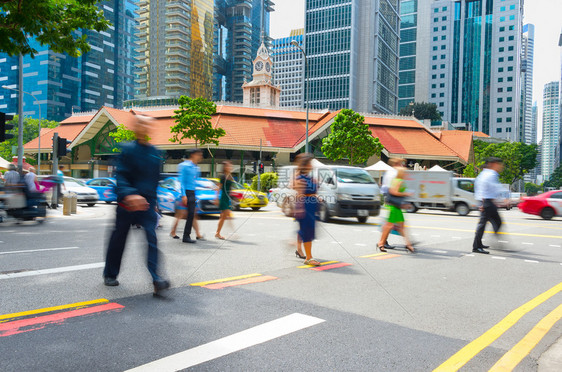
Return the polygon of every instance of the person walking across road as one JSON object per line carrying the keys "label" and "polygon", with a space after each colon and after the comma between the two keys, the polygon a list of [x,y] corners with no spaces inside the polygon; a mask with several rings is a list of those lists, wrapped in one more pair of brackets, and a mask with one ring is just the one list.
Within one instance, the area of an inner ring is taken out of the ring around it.
{"label": "person walking across road", "polygon": [[157,216],[155,209],[157,200],[157,189],[162,159],[160,152],[147,141],[152,125],[152,118],[137,115],[133,129],[138,140],[121,145],[121,152],[118,157],[115,175],[116,179],[117,204],[115,226],[112,232],[106,254],[106,261],[103,275],[105,286],[116,286],[120,284],[117,280],[128,233],[132,224],[138,224],[142,226],[145,232],[148,244],[147,265],[153,281],[155,295],[160,295],[162,291],[170,287],[170,283],[161,277],[158,269],[159,253],[156,234]]}
{"label": "person walking across road", "polygon": [[[192,149],[189,153],[189,158],[180,164],[178,168],[184,204],[187,206],[187,217],[182,241],[185,243],[196,243],[196,240],[191,239],[191,231],[194,224],[196,209],[196,201],[195,194],[197,179],[200,175],[200,170],[197,164],[201,161],[203,155],[201,149]],[[201,239],[203,236],[197,236],[195,237]]]}
{"label": "person walking across road", "polygon": [[389,213],[387,221],[383,227],[382,234],[379,243],[376,245],[381,252],[386,252],[385,243],[393,227],[397,226],[399,232],[403,237],[406,243],[406,247],[410,252],[414,253],[415,251],[405,232],[404,216],[402,210],[403,198],[412,195],[406,192],[406,188],[404,182],[405,172],[405,168],[401,167],[398,167],[396,176],[392,181],[388,192],[388,196],[386,201],[389,211]]}
{"label": "person walking across road", "polygon": [[[392,182],[395,177],[396,179],[397,171],[397,167],[404,166],[404,159],[396,158],[391,158],[388,163],[392,168],[386,171],[383,176],[382,181],[381,188],[381,192],[386,200],[387,196],[388,198],[388,193]],[[390,245],[387,239],[384,244],[384,249],[394,249],[394,246]]]}
{"label": "person walking across road", "polygon": [[[315,237],[316,213],[318,204],[317,195],[317,184],[311,176],[313,155],[306,153],[298,155],[296,160],[297,166],[293,187],[297,193],[295,205],[295,218],[299,224],[299,229],[297,239],[297,250],[295,253],[297,257],[305,259],[304,264],[309,265],[317,266],[321,264],[312,257],[312,242]],[[304,255],[301,247],[304,246]]]}
{"label": "person walking across road", "polygon": [[485,168],[478,176],[475,181],[475,196],[476,200],[481,202],[480,209],[481,215],[477,226],[473,243],[473,247],[472,251],[476,253],[488,254],[490,252],[483,250],[490,247],[483,245],[482,239],[485,229],[486,223],[490,221],[496,234],[498,233],[502,225],[502,221],[495,203],[495,200],[499,198],[503,189],[499,181],[499,174],[503,169],[503,161],[495,157],[491,157],[486,160]]}
{"label": "person walking across road", "polygon": [[226,220],[232,220],[232,214],[231,210],[232,206],[230,192],[234,184],[234,182],[231,171],[233,167],[231,161],[223,161],[223,175],[220,179],[220,183],[219,188],[217,192],[218,206],[220,211],[220,216],[215,237],[221,240],[225,240],[225,237],[221,235],[221,231],[224,224]]}
{"label": "person walking across road", "polygon": [[16,167],[13,163],[8,165],[8,170],[4,175],[4,180],[5,186],[16,186],[20,184],[21,178],[20,173],[16,172]]}

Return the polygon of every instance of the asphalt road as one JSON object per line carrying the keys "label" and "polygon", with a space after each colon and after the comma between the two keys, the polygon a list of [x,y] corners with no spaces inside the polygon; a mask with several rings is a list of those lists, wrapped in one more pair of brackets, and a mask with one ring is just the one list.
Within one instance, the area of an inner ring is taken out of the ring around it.
{"label": "asphalt road", "polygon": [[45,224],[0,225],[0,371],[87,370],[121,371],[142,366],[157,371],[191,368],[197,371],[291,371],[325,370],[368,371],[427,371],[432,369],[478,371],[491,369],[498,361],[509,370],[536,371],[539,358],[562,335],[561,310],[562,298],[562,220],[545,221],[513,210],[503,212],[506,232],[498,237],[486,233],[485,241],[492,246],[490,255],[472,255],[471,246],[477,213],[464,217],[449,213],[424,211],[406,215],[411,237],[417,241],[418,254],[408,254],[398,236],[389,238],[398,248],[383,256],[374,249],[380,235],[379,218],[372,218],[366,225],[347,218],[319,225],[312,252],[317,259],[328,262],[321,271],[306,267],[294,256],[295,223],[272,206],[260,212],[244,211],[235,213],[233,240],[221,241],[213,239],[217,218],[207,216],[200,222],[208,240],[187,246],[167,235],[173,218],[165,216],[159,237],[165,271],[173,286],[164,300],[153,298],[149,275],[144,265],[146,254],[142,230],[132,230],[124,258],[119,287],[104,287],[101,276],[106,242],[112,223],[114,206],[99,205],[93,208],[80,208],[78,216],[67,217],[52,215]]}

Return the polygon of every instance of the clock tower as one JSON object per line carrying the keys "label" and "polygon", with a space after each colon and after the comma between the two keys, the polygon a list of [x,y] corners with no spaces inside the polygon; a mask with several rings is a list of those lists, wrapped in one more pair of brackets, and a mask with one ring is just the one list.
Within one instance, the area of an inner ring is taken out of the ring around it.
{"label": "clock tower", "polygon": [[273,84],[273,64],[268,50],[263,41],[258,50],[256,59],[253,62],[253,80],[250,82],[245,82],[242,87],[243,89],[244,105],[262,107],[279,107],[279,103],[281,88]]}

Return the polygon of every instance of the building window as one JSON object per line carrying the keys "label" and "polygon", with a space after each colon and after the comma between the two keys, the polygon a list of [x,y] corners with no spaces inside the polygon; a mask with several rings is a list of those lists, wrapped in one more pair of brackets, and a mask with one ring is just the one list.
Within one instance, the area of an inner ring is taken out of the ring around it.
{"label": "building window", "polygon": [[509,58],[508,56],[508,61],[513,61],[514,59],[513,55],[512,57],[511,55]]}
{"label": "building window", "polygon": [[497,91],[498,89],[498,93],[499,93],[503,92],[503,88],[498,88]]}
{"label": "building window", "polygon": [[505,27],[501,26],[503,27],[500,27],[499,31],[502,32],[506,31],[505,30]]}
{"label": "building window", "polygon": [[498,83],[502,83],[503,82],[503,78],[498,78]]}
{"label": "building window", "polygon": [[446,45],[441,45],[441,50],[445,50],[446,49]]}
{"label": "building window", "polygon": [[445,87],[445,83],[440,83],[440,88],[444,88]]}
{"label": "building window", "polygon": [[443,18],[442,16],[442,21],[446,21],[447,19],[447,18],[445,15]]}
{"label": "building window", "polygon": [[440,78],[445,78],[445,74],[443,73],[444,74],[440,74]]}
{"label": "building window", "polygon": [[438,49],[438,47],[437,46],[433,46],[433,51],[437,51]]}
{"label": "building window", "polygon": [[446,65],[445,64],[441,64],[440,67],[441,69],[445,69]]}
{"label": "building window", "polygon": [[513,41],[514,40],[514,36],[509,36],[508,39],[509,41]]}
{"label": "building window", "polygon": [[498,108],[497,109],[497,113],[502,113],[503,111],[504,110],[500,107]]}
{"label": "building window", "polygon": [[509,66],[508,69],[508,71],[513,71],[513,66]]}
{"label": "building window", "polygon": [[496,122],[498,123],[502,123],[502,118],[497,118]]}
{"label": "building window", "polygon": [[496,132],[499,133],[503,132],[502,131],[502,128],[497,128]]}
{"label": "building window", "polygon": [[497,97],[497,102],[499,103],[503,102],[503,98],[499,97],[498,99]]}
{"label": "building window", "polygon": [[515,15],[511,15],[510,17],[509,15],[509,20],[515,20]]}
{"label": "building window", "polygon": [[513,31],[514,30],[514,26],[512,25],[510,26],[509,27],[509,31]]}
{"label": "building window", "polygon": [[506,122],[512,122],[512,118],[511,117],[507,117],[509,118],[506,118]]}
{"label": "building window", "polygon": [[512,112],[512,107],[507,107],[506,110],[506,112]]}
{"label": "building window", "polygon": [[439,12],[439,8],[435,8],[434,11],[434,13],[438,13]]}
{"label": "building window", "polygon": [[443,93],[441,93],[440,92],[439,97],[443,98],[445,94]]}
{"label": "building window", "polygon": [[447,29],[447,27],[446,26],[442,26],[441,29],[442,31],[446,31]]}
{"label": "building window", "polygon": [[505,49],[503,48],[505,47],[500,47],[499,50],[500,54],[502,51],[503,53]]}
{"label": "building window", "polygon": [[432,93],[431,96],[431,98],[436,98],[436,93]]}
{"label": "building window", "polygon": [[437,75],[435,73],[433,76],[432,74],[432,79],[435,79],[433,80],[437,79]]}
{"label": "building window", "polygon": [[433,65],[432,68],[432,70],[436,70],[437,69],[437,65]]}
{"label": "building window", "polygon": [[512,130],[512,128],[508,127],[510,128],[506,128],[506,132],[511,132]]}
{"label": "building window", "polygon": [[507,87],[507,92],[510,92],[514,89],[512,87]]}
{"label": "building window", "polygon": [[438,27],[434,27],[433,30],[434,32],[438,32],[439,30],[439,28]]}
{"label": "building window", "polygon": [[505,40],[505,38],[504,37],[500,37],[499,40],[499,42],[504,42]]}
{"label": "building window", "polygon": [[508,49],[508,51],[513,51],[514,50],[514,46],[509,46]]}
{"label": "building window", "polygon": [[432,84],[431,87],[432,89],[436,89],[437,85],[436,84]]}
{"label": "building window", "polygon": [[507,80],[508,82],[512,82],[513,81],[513,77],[508,77]]}
{"label": "building window", "polygon": [[444,102],[440,102],[439,105],[439,107],[444,107]]}
{"label": "building window", "polygon": [[447,7],[446,6],[442,8],[442,10],[443,12],[447,11]]}
{"label": "building window", "polygon": [[500,73],[504,71],[503,67],[499,67],[501,68],[498,68],[498,72]]}
{"label": "building window", "polygon": [[515,4],[512,5],[511,4],[509,9],[511,10],[515,10]]}
{"label": "building window", "polygon": [[503,12],[507,9],[505,8],[507,7],[503,6],[501,8],[500,6],[500,11]]}
{"label": "building window", "polygon": [[504,63],[504,57],[500,57],[498,60],[498,62],[502,63],[503,61]]}
{"label": "building window", "polygon": [[500,22],[505,22],[505,17],[500,17]]}
{"label": "building window", "polygon": [[434,38],[433,36],[433,41],[438,41],[438,37],[436,35]]}
{"label": "building window", "polygon": [[441,55],[441,57],[439,58],[443,59],[441,60],[446,59],[446,55]]}
{"label": "building window", "polygon": [[446,40],[446,35],[442,35],[441,38],[441,40],[444,40],[442,41]]}
{"label": "building window", "polygon": [[437,60],[437,56],[435,54],[432,58],[432,60]]}
{"label": "building window", "polygon": [[512,102],[513,98],[514,97],[507,97],[506,100],[508,102]]}
{"label": "building window", "polygon": [[433,19],[433,22],[438,22],[439,20],[439,18],[437,17]]}

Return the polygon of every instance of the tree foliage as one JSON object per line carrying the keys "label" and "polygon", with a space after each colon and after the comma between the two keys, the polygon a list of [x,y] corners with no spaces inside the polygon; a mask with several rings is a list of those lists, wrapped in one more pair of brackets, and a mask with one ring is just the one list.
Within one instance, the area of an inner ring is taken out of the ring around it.
{"label": "tree foliage", "polygon": [[480,140],[474,140],[474,164],[466,167],[463,174],[466,177],[475,177],[484,166],[486,158],[491,157],[496,157],[501,158],[504,162],[504,170],[500,175],[500,183],[511,184],[523,178],[523,176],[536,167],[537,163],[538,148],[537,145],[529,145],[519,142],[489,143]]}
{"label": "tree foliage", "polygon": [[[261,176],[261,189],[257,191],[268,192],[268,190],[277,186],[278,178],[278,177],[277,173],[271,172],[267,172],[269,173],[262,173]],[[258,184],[258,175],[255,175],[252,179],[251,186],[249,187],[253,190],[257,190]]]}
{"label": "tree foliage", "polygon": [[[114,138],[115,142],[118,143],[130,141],[133,141],[137,139],[136,134],[131,130],[126,128],[124,124],[119,124],[116,129],[115,131],[109,133],[110,137]],[[111,151],[115,152],[119,152],[120,150],[119,148],[115,148]],[[150,139],[147,135],[147,141],[151,140]]]}
{"label": "tree foliage", "polygon": [[[56,121],[42,120],[36,119],[29,117],[24,117],[23,122],[23,142],[24,144],[38,137],[39,135],[39,123],[41,123],[41,128],[55,128],[60,124]],[[9,133],[13,134],[14,137],[4,142],[0,143],[0,156],[10,162],[13,156],[12,151],[13,146],[17,147],[18,143],[18,117],[16,114],[13,119],[8,123],[13,124],[14,128]],[[42,147],[46,148],[48,147],[52,147],[52,141],[47,143],[42,143]],[[32,160],[28,158],[28,163],[33,164]]]}
{"label": "tree foliage", "polygon": [[562,188],[562,165],[558,166],[550,176],[548,182],[547,180],[544,184],[545,187],[549,187],[553,188],[558,189]]}
{"label": "tree foliage", "polygon": [[367,124],[364,124],[364,117],[349,109],[343,109],[336,117],[330,133],[327,137],[322,140],[322,145],[321,149],[326,157],[334,161],[346,158],[351,165],[365,163],[372,155],[380,155],[383,147],[378,138],[374,138],[371,133]]}
{"label": "tree foliage", "polygon": [[221,128],[213,128],[211,121],[211,117],[216,113],[216,104],[201,97],[195,99],[182,95],[179,99],[179,109],[174,111],[175,115],[171,117],[177,122],[171,129],[173,135],[170,141],[180,143],[186,138],[193,139],[196,147],[207,144],[219,145],[219,138],[225,136],[226,132]]}
{"label": "tree foliage", "polygon": [[539,185],[532,183],[525,183],[525,193],[529,196],[533,196],[538,194],[543,188],[541,185]]}
{"label": "tree foliage", "polygon": [[441,115],[439,112],[436,104],[423,102],[419,102],[417,103],[411,104],[404,107],[400,110],[399,115],[406,116],[412,116],[414,113],[415,118],[419,120],[423,120],[428,119],[434,121],[438,121],[442,119]]}
{"label": "tree foliage", "polygon": [[0,51],[12,56],[20,54],[25,55],[29,54],[33,57],[37,50],[29,43],[28,38],[32,38],[42,45],[48,45],[51,50],[61,53],[66,53],[71,56],[76,57],[90,50],[86,34],[77,31],[89,30],[102,31],[107,29],[111,23],[104,18],[103,11],[96,5],[101,0],[0,0]]}

